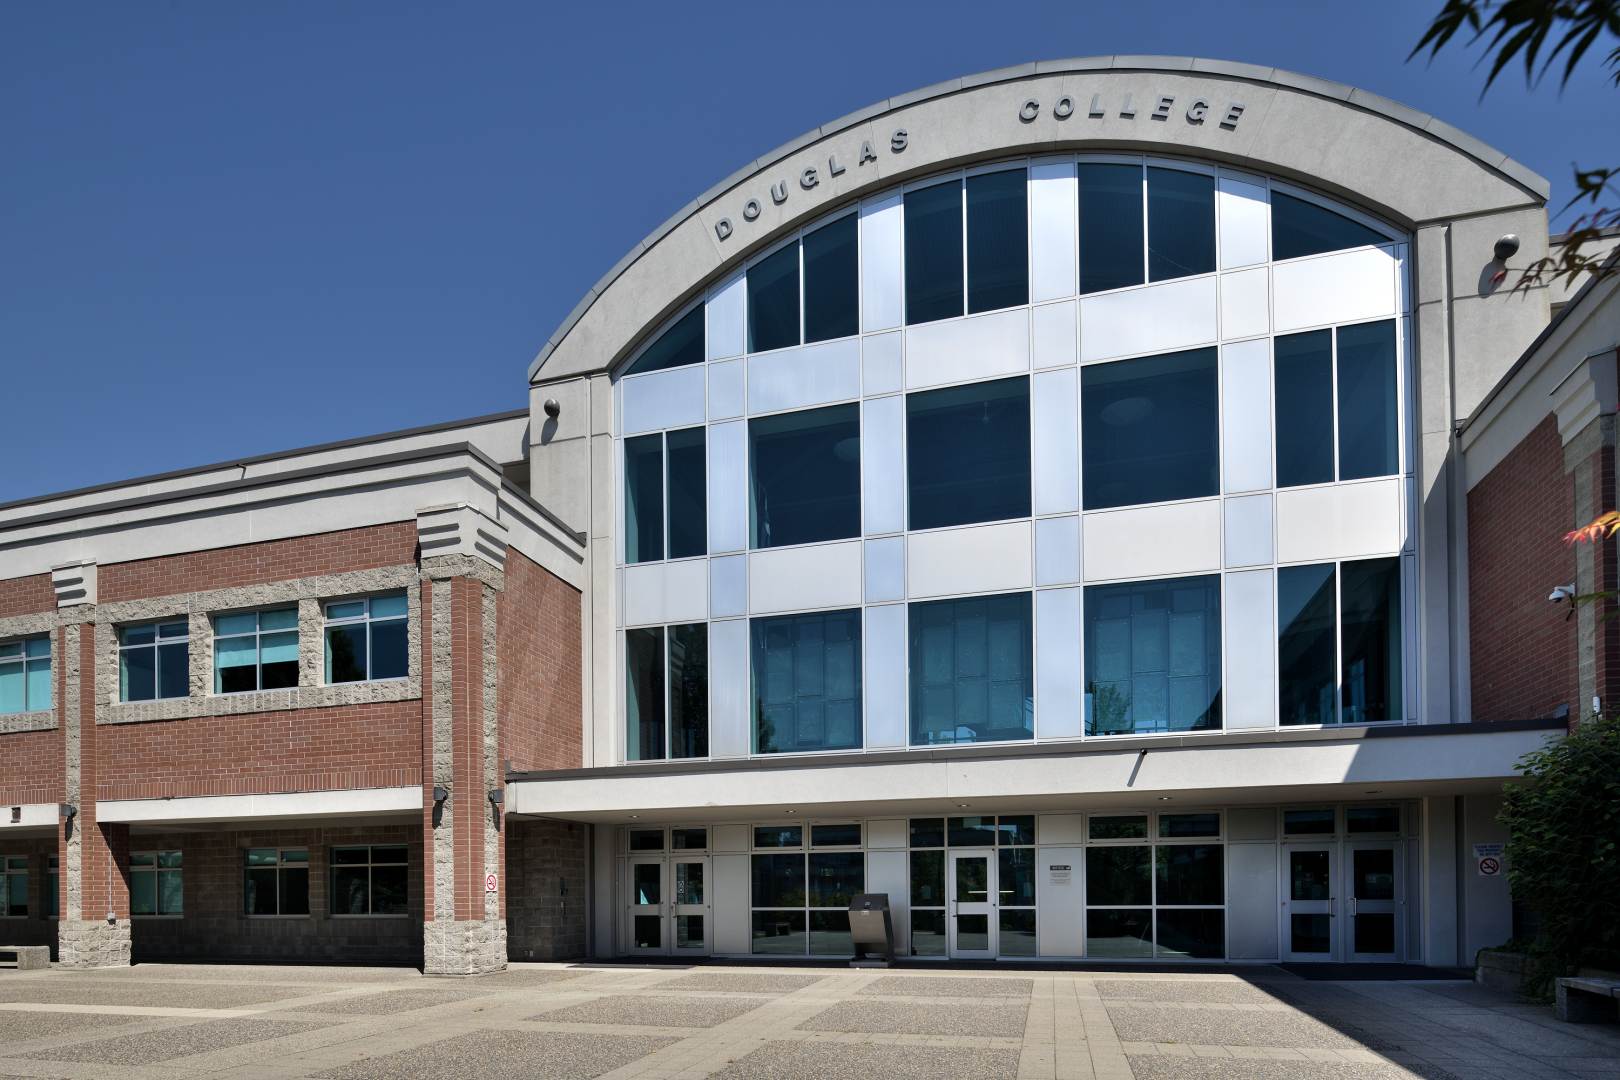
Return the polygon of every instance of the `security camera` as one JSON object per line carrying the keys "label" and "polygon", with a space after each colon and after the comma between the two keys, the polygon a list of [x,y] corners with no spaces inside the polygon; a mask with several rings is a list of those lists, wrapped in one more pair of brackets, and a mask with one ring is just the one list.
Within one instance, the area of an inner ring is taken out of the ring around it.
{"label": "security camera", "polygon": [[1555,587],[1546,599],[1553,603],[1560,603],[1564,601],[1573,599],[1575,595],[1575,588],[1573,584],[1567,584]]}

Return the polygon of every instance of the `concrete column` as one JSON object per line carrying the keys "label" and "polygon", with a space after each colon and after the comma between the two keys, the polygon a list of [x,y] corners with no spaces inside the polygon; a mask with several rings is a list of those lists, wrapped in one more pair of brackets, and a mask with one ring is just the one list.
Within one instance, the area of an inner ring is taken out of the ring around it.
{"label": "concrete column", "polygon": [[1421,807],[1422,819],[1421,833],[1422,855],[1420,862],[1423,878],[1421,890],[1423,961],[1428,966],[1455,966],[1459,964],[1458,939],[1459,905],[1457,887],[1457,855],[1459,840],[1455,796],[1435,796],[1422,799]]}

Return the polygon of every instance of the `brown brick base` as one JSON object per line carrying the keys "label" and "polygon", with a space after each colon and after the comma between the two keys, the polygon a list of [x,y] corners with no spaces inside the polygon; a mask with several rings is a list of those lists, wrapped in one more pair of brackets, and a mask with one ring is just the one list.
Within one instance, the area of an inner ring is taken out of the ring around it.
{"label": "brown brick base", "polygon": [[557,961],[583,958],[587,951],[588,859],[588,828],[582,824],[550,820],[509,820],[506,825],[508,956],[515,961]]}

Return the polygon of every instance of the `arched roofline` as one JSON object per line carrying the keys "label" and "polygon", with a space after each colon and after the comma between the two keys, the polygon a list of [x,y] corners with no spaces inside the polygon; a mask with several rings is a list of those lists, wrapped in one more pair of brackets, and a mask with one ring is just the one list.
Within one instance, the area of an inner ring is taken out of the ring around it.
{"label": "arched roofline", "polygon": [[[1434,116],[1350,85],[1261,65],[1188,57],[1117,55],[1034,62],[956,78],[877,102],[808,131],[741,167],[680,208],[633,247],[592,286],[547,341],[529,367],[530,383],[539,382],[542,368],[596,304],[645,255],[722,196],[816,144],[883,117],[969,91],[1048,76],[1072,74],[1139,73],[1212,77],[1289,91],[1371,115],[1432,140],[1523,194],[1518,205],[1543,205],[1550,194],[1549,181],[1499,150]],[[964,154],[917,171],[879,174],[844,198],[858,197],[928,172],[946,171],[954,164],[1029,153],[1073,151],[1081,146],[1137,152],[1153,148],[1153,140],[1080,137],[1057,144],[1036,140],[1024,145],[987,146],[982,153]],[[786,231],[836,207],[824,202],[793,212],[738,244],[712,265],[707,265],[646,323],[650,326],[690,300],[699,287]],[[1217,151],[1208,156],[1306,182],[1325,179],[1297,169],[1278,169],[1259,159]],[[559,373],[559,377],[606,370],[636,344],[640,334],[620,343],[612,354]],[[1409,226],[1422,220],[1387,202],[1373,202],[1370,209]],[[1142,101],[1138,107],[1145,113],[1150,106]],[[1470,211],[1460,207],[1457,217]]]}

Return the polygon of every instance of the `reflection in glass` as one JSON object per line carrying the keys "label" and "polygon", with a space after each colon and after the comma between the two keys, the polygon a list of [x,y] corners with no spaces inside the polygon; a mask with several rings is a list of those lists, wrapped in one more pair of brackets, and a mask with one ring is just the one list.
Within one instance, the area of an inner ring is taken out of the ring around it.
{"label": "reflection in glass", "polygon": [[658,949],[662,947],[661,933],[662,927],[662,918],[656,915],[635,915],[633,921],[634,947],[638,949]]}
{"label": "reflection in glass", "polygon": [[954,868],[954,900],[958,903],[987,903],[991,900],[988,883],[988,869],[989,861],[986,856],[956,858]]}
{"label": "reflection in glass", "polygon": [[1114,958],[1147,957],[1153,956],[1151,911],[1146,909],[1103,909],[1089,908],[1086,913],[1087,927],[1085,949],[1088,958]]}
{"label": "reflection in glass", "polygon": [[858,846],[861,842],[861,825],[857,823],[840,823],[838,824],[817,824],[811,826],[811,846],[817,847]]}
{"label": "reflection in glass", "polygon": [[997,825],[997,834],[998,842],[1003,845],[1031,845],[1035,843],[1035,819],[1033,815],[999,815]]}
{"label": "reflection in glass", "polygon": [[[1335,569],[1333,564],[1279,567],[1277,575],[1279,645],[1279,719],[1283,726],[1334,724],[1337,719],[1335,700],[1337,648],[1335,637]],[[1331,810],[1327,812],[1331,832]]]}
{"label": "reflection in glass", "polygon": [[663,467],[662,434],[652,434],[623,439],[623,450],[625,465],[625,561],[632,564],[664,558]]}
{"label": "reflection in glass", "polygon": [[1340,327],[1337,332],[1338,479],[1342,480],[1393,475],[1398,472],[1397,453],[1396,353],[1394,320]]}
{"label": "reflection in glass", "polygon": [[860,425],[858,405],[851,404],[754,418],[749,421],[750,457],[750,543],[756,549],[832,540],[860,535]]}
{"label": "reflection in glass", "polygon": [[1325,901],[1331,898],[1330,865],[1330,853],[1326,850],[1290,851],[1289,862],[1290,898],[1295,901]]}
{"label": "reflection in glass", "polygon": [[809,953],[816,955],[850,956],[854,953],[847,908],[838,910],[813,910],[809,912]]}
{"label": "reflection in glass", "polygon": [[944,821],[939,818],[925,818],[923,819],[911,819],[909,823],[910,847],[915,848],[944,846],[945,842]]}
{"label": "reflection in glass", "polygon": [[704,361],[705,308],[703,304],[698,304],[683,316],[642,352],[624,373],[634,374],[699,363]]}
{"label": "reflection in glass", "polygon": [[852,898],[865,891],[864,869],[865,857],[863,852],[813,852],[808,858],[809,906],[815,908],[840,908],[846,910]]}
{"label": "reflection in glass", "polygon": [[625,631],[627,760],[656,760],[665,757],[664,732],[665,686],[664,631],[661,627],[629,629]]}
{"label": "reflection in glass", "polygon": [[966,816],[948,818],[948,833],[950,847],[985,847],[994,846],[996,838],[996,819],[992,816]]}
{"label": "reflection in glass", "polygon": [[1276,261],[1360,246],[1388,243],[1388,238],[1370,228],[1316,204],[1284,193],[1274,188],[1271,192],[1272,256]]}
{"label": "reflection in glass", "polygon": [[1341,564],[1343,611],[1341,625],[1343,723],[1373,723],[1404,718],[1401,671],[1401,612],[1399,559],[1389,558],[1345,562]]}
{"label": "reflection in glass", "polygon": [[1088,820],[1088,836],[1093,840],[1126,839],[1147,838],[1147,819],[1145,815],[1111,816],[1092,815]]}
{"label": "reflection in glass", "polygon": [[906,400],[908,508],[910,529],[924,529],[1029,516],[1031,504],[1031,451],[1028,377],[1018,377],[909,394]]}
{"label": "reflection in glass", "polygon": [[799,853],[786,854],[755,854],[751,857],[752,873],[752,906],[759,908],[788,908],[805,906],[805,869],[804,856]]}
{"label": "reflection in glass", "polygon": [[1152,848],[1148,846],[1098,846],[1086,848],[1086,892],[1088,905],[1146,905],[1152,903]]}
{"label": "reflection in glass", "polygon": [[1295,953],[1326,954],[1331,953],[1331,927],[1330,916],[1321,913],[1313,914],[1296,914],[1290,915],[1291,951]]}
{"label": "reflection in glass", "polygon": [[1220,576],[1208,576],[1085,587],[1084,596],[1086,696],[1086,734],[1094,735],[1212,730],[1221,728]]}
{"label": "reflection in glass", "polygon": [[704,915],[677,915],[674,920],[675,932],[675,947],[682,949],[700,949],[705,945],[704,928]]}
{"label": "reflection in glass", "polygon": [[1159,845],[1156,849],[1157,892],[1156,903],[1163,905],[1219,905],[1224,903],[1224,848],[1218,844]]}
{"label": "reflection in glass", "polygon": [[670,758],[706,757],[708,753],[708,682],[707,623],[696,623],[668,627],[668,663],[670,727]]}
{"label": "reflection in glass", "polygon": [[668,554],[670,558],[681,558],[706,554],[706,490],[705,435],[703,427],[667,432],[668,532]]}
{"label": "reflection in glass", "polygon": [[945,853],[940,850],[910,851],[910,903],[914,906],[925,906],[942,905],[945,901],[944,874]]}
{"label": "reflection in glass", "polygon": [[748,347],[750,352],[766,351],[799,344],[799,247],[797,243],[790,243],[750,266],[747,272]]}
{"label": "reflection in glass", "polygon": [[904,247],[906,323],[915,324],[963,315],[963,235],[961,183],[953,181],[904,193]]}
{"label": "reflection in glass", "polygon": [[1313,808],[1284,810],[1284,834],[1297,835],[1332,835],[1335,831],[1335,821],[1334,810],[1330,808]]}
{"label": "reflection in glass", "polygon": [[989,949],[989,914],[956,914],[956,948],[962,951],[984,951]]}
{"label": "reflection in glass", "polygon": [[1088,510],[1208,496],[1218,494],[1219,422],[1216,349],[1208,348],[1088,365],[1081,369],[1083,507]]}
{"label": "reflection in glass", "polygon": [[760,753],[856,749],[861,746],[861,611],[850,610],[754,619],[750,622],[754,705],[754,751]]}
{"label": "reflection in glass", "polygon": [[944,910],[914,910],[910,913],[911,925],[911,954],[917,956],[942,956],[946,954],[945,914]]}
{"label": "reflection in glass", "polygon": [[632,886],[633,904],[640,906],[656,905],[661,903],[662,865],[658,863],[635,863],[632,867]]}
{"label": "reflection in glass", "polygon": [[1149,166],[1146,170],[1148,213],[1148,269],[1150,282],[1197,274],[1210,273],[1215,270],[1215,213],[1213,176]]}
{"label": "reflection in glass", "polygon": [[804,910],[784,911],[752,911],[752,952],[756,954],[779,955],[803,955],[807,952],[806,919]]}
{"label": "reflection in glass", "polygon": [[1161,909],[1156,912],[1158,955],[1192,958],[1220,958],[1225,956],[1224,933],[1224,912],[1219,909]]}
{"label": "reflection in glass", "polygon": [[675,862],[674,904],[700,905],[704,903],[704,867],[702,863],[692,862]]}
{"label": "reflection in glass", "polygon": [[1395,899],[1394,868],[1394,851],[1387,848],[1364,848],[1354,850],[1352,854],[1352,893],[1358,900],[1381,901]]}
{"label": "reflection in glass", "polygon": [[969,314],[1028,303],[1028,220],[1026,172],[1020,169],[974,175],[966,178],[967,230],[967,293]]}
{"label": "reflection in glass", "polygon": [[1037,955],[1036,911],[1032,909],[1004,909],[999,912],[998,956],[1007,957],[1032,957]]}
{"label": "reflection in glass", "polygon": [[1220,814],[1215,812],[1177,814],[1161,813],[1158,819],[1159,828],[1158,833],[1161,838],[1207,837],[1218,836],[1220,831]]}
{"label": "reflection in glass", "polygon": [[1321,330],[1275,337],[1274,342],[1274,403],[1277,479],[1278,487],[1331,482],[1334,478],[1334,426],[1332,348],[1331,331]]}
{"label": "reflection in glass", "polygon": [[1036,902],[1036,891],[1035,848],[1003,848],[998,851],[998,879],[999,903],[1004,907],[1034,906]]}
{"label": "reflection in glass", "polygon": [[912,746],[1028,739],[1033,735],[1033,680],[1032,597],[1027,593],[915,603],[909,606],[911,742]]}
{"label": "reflection in glass", "polygon": [[850,213],[804,236],[802,241],[804,284],[804,340],[809,343],[853,335],[858,332],[858,267],[857,214]]}
{"label": "reflection in glass", "polygon": [[1400,812],[1398,807],[1385,806],[1383,807],[1351,807],[1346,809],[1346,830],[1350,833],[1398,833],[1400,829]]}
{"label": "reflection in glass", "polygon": [[1143,172],[1139,165],[1082,163],[1078,167],[1079,211],[1079,287],[1082,294],[1141,284],[1143,279]]}

